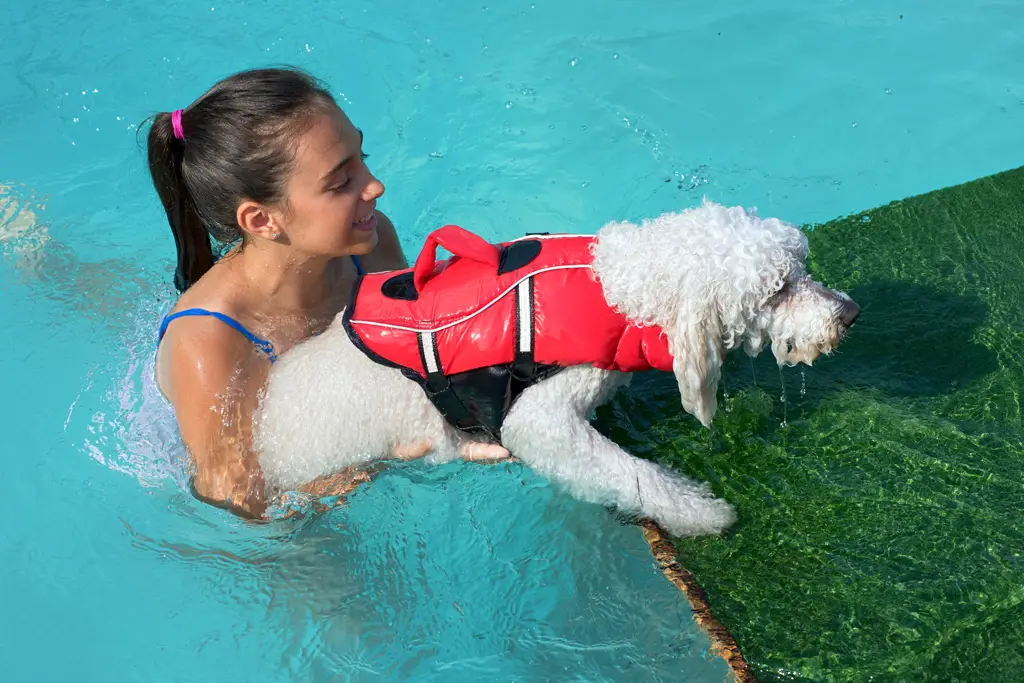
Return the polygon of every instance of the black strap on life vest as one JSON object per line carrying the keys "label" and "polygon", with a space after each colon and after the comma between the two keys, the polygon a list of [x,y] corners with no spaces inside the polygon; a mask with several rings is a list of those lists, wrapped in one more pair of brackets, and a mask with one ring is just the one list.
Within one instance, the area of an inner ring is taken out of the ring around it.
{"label": "black strap on life vest", "polygon": [[533,278],[529,277],[516,286],[515,301],[515,349],[513,365],[511,370],[513,378],[522,382],[528,382],[533,379],[536,372],[534,353],[535,345],[535,306]]}
{"label": "black strap on life vest", "polygon": [[493,433],[484,425],[479,424],[454,390],[451,379],[445,375],[437,348],[436,333],[430,332],[418,333],[418,344],[421,360],[426,371],[426,380],[423,384],[429,398],[451,425],[467,431],[484,431],[497,441],[500,435]]}
{"label": "black strap on life vest", "polygon": [[535,303],[532,277],[518,284],[515,293],[515,340],[514,359],[511,367],[476,370],[453,377],[445,374],[437,347],[437,335],[433,332],[422,332],[417,335],[420,358],[427,377],[420,380],[430,399],[451,425],[469,432],[482,431],[500,443],[500,424],[504,413],[521,390],[551,372],[554,368],[543,369],[536,366],[534,353],[535,347]]}

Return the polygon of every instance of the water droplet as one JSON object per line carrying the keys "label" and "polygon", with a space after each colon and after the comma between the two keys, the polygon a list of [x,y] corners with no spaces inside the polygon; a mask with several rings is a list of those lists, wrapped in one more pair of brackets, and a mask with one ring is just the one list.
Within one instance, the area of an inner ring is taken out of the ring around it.
{"label": "water droplet", "polygon": [[612,56],[613,59],[618,59],[619,56],[618,53],[614,53]]}
{"label": "water droplet", "polygon": [[531,88],[523,88],[520,93],[527,96],[531,96],[536,94],[535,90]]}
{"label": "water droplet", "polygon": [[852,122],[851,127],[856,128],[858,126],[858,122]]}
{"label": "water droplet", "polygon": [[589,181],[584,181],[583,183],[582,181],[581,187],[585,188],[589,186]]}
{"label": "water droplet", "polygon": [[430,159],[431,158],[439,159],[444,157],[444,154],[441,152],[433,152],[429,153],[429,155]]}
{"label": "water droplet", "polygon": [[505,104],[505,108],[508,109],[512,108],[513,104],[511,101],[507,101]]}
{"label": "water droplet", "polygon": [[581,128],[582,131],[586,131],[587,130],[587,126],[586,125],[582,125]]}
{"label": "water droplet", "polygon": [[417,92],[420,88],[420,85],[418,84],[414,84],[413,86],[413,90],[417,90]]}
{"label": "water droplet", "polygon": [[892,89],[890,88],[885,88],[885,91],[884,91],[886,95],[891,95],[892,93]]}
{"label": "water droplet", "polygon": [[578,58],[575,58],[575,57],[570,60],[570,65],[574,67],[575,66],[576,66],[578,62]]}
{"label": "water droplet", "polygon": [[94,92],[94,94],[99,92],[98,89],[94,88],[92,91],[93,94]]}
{"label": "water droplet", "polygon": [[74,117],[72,121],[76,123],[79,122],[79,118],[78,117]]}
{"label": "water droplet", "polygon": [[551,130],[555,130],[555,125],[553,124],[549,124],[549,129]]}
{"label": "water droplet", "polygon": [[305,44],[305,49],[307,53],[311,52],[311,48],[312,49],[308,43]]}
{"label": "water droplet", "polygon": [[86,91],[84,90],[82,91],[81,92],[82,95],[86,95]]}

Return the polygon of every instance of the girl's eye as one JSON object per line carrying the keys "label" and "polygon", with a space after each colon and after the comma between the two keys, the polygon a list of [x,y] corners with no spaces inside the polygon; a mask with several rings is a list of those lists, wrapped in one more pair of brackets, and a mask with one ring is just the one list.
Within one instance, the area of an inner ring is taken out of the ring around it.
{"label": "girl's eye", "polygon": [[[345,182],[329,189],[332,192],[339,193],[343,191],[350,184],[351,180],[349,177]],[[370,155],[366,153],[361,153],[360,157],[362,162],[365,162]]]}

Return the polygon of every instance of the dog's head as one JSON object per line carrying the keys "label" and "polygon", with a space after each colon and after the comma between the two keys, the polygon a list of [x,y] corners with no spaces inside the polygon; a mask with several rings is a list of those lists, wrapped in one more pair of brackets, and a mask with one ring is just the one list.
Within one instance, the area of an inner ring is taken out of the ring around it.
{"label": "dog's head", "polygon": [[[702,206],[646,221],[642,227],[616,223],[601,233],[609,248],[599,247],[595,264],[602,273],[606,296],[635,320],[661,325],[667,336],[684,409],[709,427],[717,409],[717,389],[726,353],[741,346],[750,356],[757,356],[768,341],[779,364],[813,363],[819,355],[833,352],[859,314],[859,308],[848,296],[817,283],[804,271],[809,246],[803,231],[775,218],[764,219],[740,207],[726,207],[706,201]],[[633,254],[623,268],[615,264],[626,252]]]}
{"label": "dog's head", "polygon": [[780,365],[812,364],[822,354],[829,355],[835,350],[859,316],[860,308],[847,294],[827,288],[806,275],[786,283],[765,305],[766,331],[771,343],[773,354]]}

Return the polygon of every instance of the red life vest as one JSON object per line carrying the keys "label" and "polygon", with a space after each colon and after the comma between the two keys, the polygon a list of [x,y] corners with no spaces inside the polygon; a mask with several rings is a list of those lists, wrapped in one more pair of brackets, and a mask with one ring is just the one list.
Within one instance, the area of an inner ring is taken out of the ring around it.
{"label": "red life vest", "polygon": [[[399,369],[420,384],[451,424],[467,431],[484,431],[498,439],[501,422],[517,395],[528,386],[564,368],[581,364],[628,372],[656,369],[670,371],[673,363],[661,328],[637,326],[608,305],[592,270],[594,236],[534,235],[494,245],[457,226],[449,225],[432,232],[412,269],[362,275],[357,281],[342,321],[352,341],[374,361]],[[442,246],[454,255],[448,260],[436,261],[436,246]]]}

